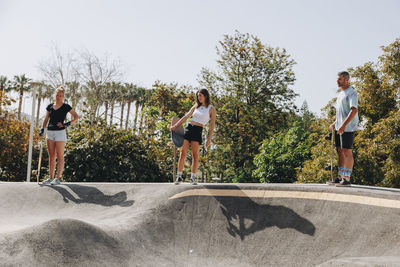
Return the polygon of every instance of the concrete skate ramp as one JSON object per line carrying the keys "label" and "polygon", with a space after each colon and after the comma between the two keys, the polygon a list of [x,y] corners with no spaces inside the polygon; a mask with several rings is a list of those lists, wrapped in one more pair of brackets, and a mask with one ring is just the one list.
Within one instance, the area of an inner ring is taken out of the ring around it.
{"label": "concrete skate ramp", "polygon": [[298,185],[202,184],[197,186],[164,184],[67,184],[56,186],[42,186],[32,183],[0,183],[0,266],[319,266],[400,266],[400,191],[363,187],[340,188],[323,185]]}

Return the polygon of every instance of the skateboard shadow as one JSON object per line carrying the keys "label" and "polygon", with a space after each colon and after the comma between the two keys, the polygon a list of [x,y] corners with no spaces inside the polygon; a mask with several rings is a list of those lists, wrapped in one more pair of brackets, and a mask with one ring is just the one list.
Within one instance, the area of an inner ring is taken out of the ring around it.
{"label": "skateboard shadow", "polygon": [[[134,200],[127,200],[127,194],[124,190],[113,195],[107,195],[105,194],[97,188],[92,186],[86,186],[75,184],[62,184],[64,185],[48,186],[61,194],[65,203],[71,201],[77,204],[87,203],[105,206],[113,206],[117,205],[123,207],[133,206]],[[68,187],[71,191],[77,195],[77,198],[69,192],[65,187]]]}
{"label": "skateboard shadow", "polygon": [[[228,223],[227,230],[230,235],[234,237],[239,236],[242,241],[245,237],[266,228],[275,226],[280,229],[291,228],[308,235],[313,236],[316,230],[315,226],[308,220],[299,215],[291,209],[280,205],[258,204],[248,197],[213,196],[220,203],[220,207],[222,212],[226,218]],[[241,190],[238,186],[229,186],[225,189]],[[209,189],[216,188],[212,186],[204,186]]]}

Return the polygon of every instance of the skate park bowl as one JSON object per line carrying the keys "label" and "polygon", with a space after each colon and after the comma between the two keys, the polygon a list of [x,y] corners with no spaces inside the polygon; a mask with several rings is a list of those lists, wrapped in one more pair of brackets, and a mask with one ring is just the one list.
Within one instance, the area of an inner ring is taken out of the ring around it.
{"label": "skate park bowl", "polygon": [[357,186],[339,187],[323,185],[271,184],[200,184],[195,186],[187,184],[176,185],[170,184],[69,183],[53,186],[45,186],[34,183],[14,183],[0,182],[0,266],[400,266],[400,190]]}

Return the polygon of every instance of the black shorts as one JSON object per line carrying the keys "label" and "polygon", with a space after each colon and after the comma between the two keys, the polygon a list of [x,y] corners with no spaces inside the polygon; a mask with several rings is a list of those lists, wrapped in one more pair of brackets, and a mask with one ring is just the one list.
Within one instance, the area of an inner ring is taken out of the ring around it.
{"label": "black shorts", "polygon": [[[342,143],[343,141],[342,147],[348,149],[352,149],[354,140],[355,132],[344,132],[342,135]],[[335,143],[336,147],[341,147],[340,140],[340,135],[336,133],[338,132],[336,130],[335,133]]]}
{"label": "black shorts", "polygon": [[200,142],[199,143],[201,146],[202,142],[202,133],[203,127],[190,124],[188,124],[184,130],[184,139],[188,140],[189,142],[194,141]]}

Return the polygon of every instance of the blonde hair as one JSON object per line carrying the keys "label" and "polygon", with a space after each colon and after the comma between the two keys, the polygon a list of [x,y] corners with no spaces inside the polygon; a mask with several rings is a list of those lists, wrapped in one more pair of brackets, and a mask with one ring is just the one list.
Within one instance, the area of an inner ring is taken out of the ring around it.
{"label": "blonde hair", "polygon": [[56,89],[55,93],[57,94],[58,92],[62,92],[65,96],[65,87],[64,86],[60,86]]}

